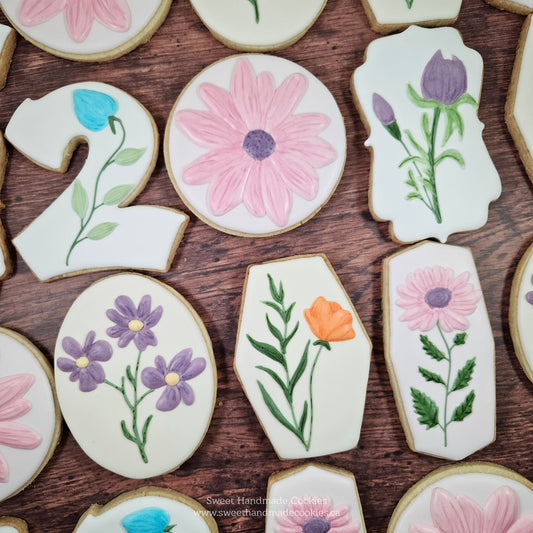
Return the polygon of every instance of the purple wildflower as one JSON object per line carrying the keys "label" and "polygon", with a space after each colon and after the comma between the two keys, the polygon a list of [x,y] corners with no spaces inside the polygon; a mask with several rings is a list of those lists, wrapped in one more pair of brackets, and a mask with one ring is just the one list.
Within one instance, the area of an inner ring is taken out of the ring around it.
{"label": "purple wildflower", "polygon": [[157,346],[157,340],[154,334],[151,330],[157,324],[161,318],[163,309],[160,305],[152,311],[151,308],[151,295],[144,295],[137,308],[131,299],[127,295],[122,295],[116,298],[115,303],[116,309],[108,309],[106,312],[107,317],[117,325],[107,328],[107,334],[113,338],[119,338],[118,345],[120,348],[124,348],[133,340],[138,350],[145,351],[148,345]]}
{"label": "purple wildflower", "polygon": [[462,61],[455,56],[450,59],[444,59],[441,50],[438,50],[427,64],[423,73],[421,83],[422,94],[425,99],[435,100],[446,105],[451,105],[455,103],[459,97],[465,93],[467,88],[467,74],[466,69]]}
{"label": "purple wildflower", "polygon": [[[525,297],[527,302],[532,305],[533,305],[533,291],[529,291],[526,295]],[[533,285],[533,275],[531,278],[531,282]]]}
{"label": "purple wildflower", "polygon": [[94,342],[95,336],[95,332],[91,331],[87,334],[83,348],[73,337],[65,337],[62,342],[63,350],[69,355],[74,358],[74,361],[64,357],[60,357],[57,361],[57,365],[59,369],[65,372],[70,372],[70,381],[74,382],[79,380],[79,387],[82,392],[89,392],[96,389],[98,385],[104,382],[105,378],[105,371],[98,361],[108,361],[112,355],[112,349],[110,344],[106,341],[101,340]]}
{"label": "purple wildflower", "polygon": [[373,108],[374,112],[381,123],[385,126],[392,124],[396,120],[394,112],[390,104],[380,95],[376,93],[373,93]]}
{"label": "purple wildflower", "polygon": [[174,409],[178,406],[182,399],[186,405],[192,405],[194,401],[194,392],[187,381],[199,375],[206,368],[206,362],[204,358],[197,358],[192,361],[192,349],[188,348],[181,351],[173,357],[167,367],[163,357],[159,355],[155,357],[155,367],[149,367],[142,370],[141,377],[142,381],[145,386],[151,389],[156,389],[165,386],[165,389],[156,404],[157,409],[161,411],[169,411]]}

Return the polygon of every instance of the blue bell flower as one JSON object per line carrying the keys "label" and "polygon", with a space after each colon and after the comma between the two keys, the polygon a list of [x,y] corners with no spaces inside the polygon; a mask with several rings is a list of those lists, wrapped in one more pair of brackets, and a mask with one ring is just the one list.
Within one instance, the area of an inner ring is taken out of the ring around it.
{"label": "blue bell flower", "polygon": [[109,122],[109,117],[114,116],[118,109],[118,104],[113,98],[104,93],[96,91],[84,89],[78,89],[73,92],[74,112],[80,123],[88,129],[92,131],[101,131]]}
{"label": "blue bell flower", "polygon": [[139,510],[131,513],[124,517],[121,522],[122,525],[128,533],[163,533],[172,531],[173,526],[169,526],[170,516],[168,512],[160,508],[152,507]]}

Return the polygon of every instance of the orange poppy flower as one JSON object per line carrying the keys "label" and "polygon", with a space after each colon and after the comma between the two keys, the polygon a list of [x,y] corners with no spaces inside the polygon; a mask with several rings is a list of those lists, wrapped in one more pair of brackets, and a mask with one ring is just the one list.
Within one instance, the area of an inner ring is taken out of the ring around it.
{"label": "orange poppy flower", "polygon": [[330,302],[320,295],[313,303],[310,309],[304,309],[304,316],[315,336],[319,339],[327,342],[342,341],[351,339],[355,337],[355,332],[352,326],[353,316],[349,311],[345,310],[336,302]]}

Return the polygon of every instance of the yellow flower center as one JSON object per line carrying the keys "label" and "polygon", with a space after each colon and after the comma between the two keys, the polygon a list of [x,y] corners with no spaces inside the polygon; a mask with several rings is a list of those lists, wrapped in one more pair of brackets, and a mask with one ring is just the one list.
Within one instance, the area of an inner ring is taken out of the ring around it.
{"label": "yellow flower center", "polygon": [[133,319],[128,323],[128,327],[131,331],[138,332],[142,330],[144,326],[143,322],[139,320],[135,319]]}
{"label": "yellow flower center", "polygon": [[89,364],[90,361],[89,360],[86,356],[82,356],[77,359],[76,362],[77,367],[81,369],[86,368]]}
{"label": "yellow flower center", "polygon": [[180,380],[180,376],[176,373],[174,372],[170,372],[165,376],[165,380],[166,384],[170,386],[174,386],[178,384]]}

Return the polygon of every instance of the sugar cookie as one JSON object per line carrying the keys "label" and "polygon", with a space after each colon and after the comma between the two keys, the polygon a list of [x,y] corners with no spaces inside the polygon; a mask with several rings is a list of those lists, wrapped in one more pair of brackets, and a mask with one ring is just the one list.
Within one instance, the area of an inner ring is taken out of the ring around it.
{"label": "sugar cookie", "polygon": [[372,42],[367,49],[365,63],[355,71],[352,80],[354,100],[369,133],[366,143],[372,154],[369,203],[373,217],[380,221],[390,221],[389,229],[394,239],[400,242],[412,242],[432,237],[444,243],[450,234],[478,229],[487,222],[489,203],[498,198],[501,192],[500,179],[482,138],[483,125],[476,116],[481,87],[483,66],[481,55],[464,45],[459,32],[452,28],[429,29],[412,26],[400,34],[381,38]]}
{"label": "sugar cookie", "polygon": [[4,328],[0,328],[0,502],[18,493],[34,480],[50,459],[60,438],[61,426],[61,419],[52,385],[53,378],[49,363],[42,353],[23,336]]}
{"label": "sugar cookie", "polygon": [[471,251],[466,248],[425,241],[393,255],[384,261],[383,274],[384,343],[387,366],[399,412],[409,446],[413,451],[459,461],[495,440],[495,349],[491,328]]}
{"label": "sugar cookie", "polygon": [[12,517],[0,517],[0,533],[28,533],[28,530],[26,522],[20,519]]}
{"label": "sugar cookie", "polygon": [[277,454],[282,460],[319,456],[354,449],[358,443],[364,409],[371,351],[371,342],[351,302],[326,257],[321,254],[288,258],[249,267],[244,289],[235,354],[234,368],[246,394]]}
{"label": "sugar cookie", "polygon": [[43,281],[90,271],[120,268],[129,268],[164,271],[168,269],[188,221],[187,215],[173,209],[155,206],[134,206],[126,208],[144,188],[156,163],[158,152],[158,133],[152,117],[140,103],[126,93],[110,85],[96,82],[85,82],[62,87],[35,101],[27,99],[17,109],[6,127],[6,138],[29,159],[46,168],[64,172],[76,146],[85,140],[89,145],[89,153],[84,166],[74,181],[54,202],[12,241],[34,274]]}
{"label": "sugar cookie", "polygon": [[524,15],[530,15],[533,11],[533,0],[484,0],[489,4],[501,10],[505,10],[519,14]]}
{"label": "sugar cookie", "polygon": [[204,326],[197,314],[181,295],[169,287],[148,277],[136,274],[121,274],[108,277],[93,284],[80,295],[67,313],[59,333],[55,353],[56,386],[62,413],[75,439],[91,458],[105,468],[129,478],[148,478],[174,470],[190,457],[201,443],[211,420],[216,393],[216,368],[211,343]]}
{"label": "sugar cookie", "polygon": [[327,0],[292,0],[288,3],[284,0],[190,0],[193,8],[215,38],[227,46],[242,51],[262,52],[281,49],[290,46],[303,37],[317,19],[326,5]]}
{"label": "sugar cookie", "polygon": [[343,118],[333,96],[321,82],[306,70],[293,62],[269,55],[245,55],[227,58],[207,67],[185,89],[179,97],[170,115],[165,134],[165,159],[170,176],[183,201],[205,222],[224,232],[248,236],[266,236],[289,230],[301,224],[314,215],[327,201],[336,188],[343,171],[346,154],[346,139]]}
{"label": "sugar cookie", "polygon": [[105,61],[124,55],[150,39],[165,19],[172,4],[172,0],[19,0],[0,0],[0,7],[17,31],[26,39],[41,49],[63,58],[82,61]]}

